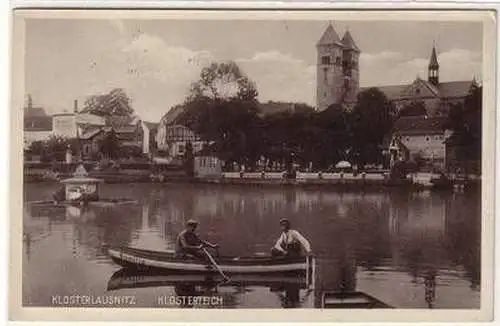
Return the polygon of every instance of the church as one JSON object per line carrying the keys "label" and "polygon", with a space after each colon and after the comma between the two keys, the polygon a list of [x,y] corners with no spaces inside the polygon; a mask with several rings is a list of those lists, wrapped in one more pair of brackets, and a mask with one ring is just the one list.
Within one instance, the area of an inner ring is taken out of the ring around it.
{"label": "church", "polygon": [[[325,111],[332,103],[351,109],[356,103],[357,94],[368,88],[360,88],[359,83],[360,75],[359,60],[361,52],[348,29],[341,39],[330,23],[316,45],[317,51],[317,66],[316,81],[317,85],[316,96],[316,111]],[[395,106],[398,111],[413,102],[421,102],[425,104],[427,115],[431,117],[447,115],[450,107],[454,104],[462,102],[472,87],[478,85],[474,79],[467,81],[440,82],[439,75],[439,64],[435,47],[433,46],[428,66],[428,74],[427,79],[416,78],[411,84],[403,85],[377,86]]]}

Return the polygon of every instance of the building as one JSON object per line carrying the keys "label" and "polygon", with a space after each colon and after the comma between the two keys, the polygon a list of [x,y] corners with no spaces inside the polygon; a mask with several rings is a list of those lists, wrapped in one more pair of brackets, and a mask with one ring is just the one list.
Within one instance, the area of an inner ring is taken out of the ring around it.
{"label": "building", "polygon": [[200,151],[203,147],[204,143],[198,135],[188,128],[182,125],[170,125],[160,124],[156,137],[156,142],[159,150],[167,152],[167,155],[171,157],[176,157],[183,156],[185,153],[187,144],[190,142],[193,148],[193,153]]}
{"label": "building", "polygon": [[46,140],[52,135],[53,125],[53,121],[52,117],[47,115],[43,107],[33,107],[32,99],[31,96],[28,96],[28,103],[24,109],[23,126],[24,138],[24,142],[25,146],[29,146],[32,142],[37,141],[41,141]]}
{"label": "building", "polygon": [[217,155],[211,150],[207,148],[203,148],[203,149],[196,153],[194,159],[194,172],[196,178],[222,177],[222,171],[223,161],[219,159]]}
{"label": "building", "polygon": [[316,98],[318,111],[323,111],[333,104],[339,104],[345,101],[350,102],[354,102],[359,88],[359,59],[360,51],[348,30],[341,40],[331,24],[329,25],[316,45],[317,51],[317,74],[316,72],[317,85]]}
{"label": "building", "polygon": [[143,121],[142,120],[141,125],[143,132],[143,147],[142,149],[143,153],[148,154],[154,154],[157,149],[156,140],[155,142],[156,135],[158,131],[159,124],[150,122]]}
{"label": "building", "polygon": [[446,155],[446,141],[452,133],[445,128],[446,119],[442,117],[413,116],[411,117],[401,117],[396,121],[394,126],[390,148],[391,158],[391,164],[397,161],[420,160],[427,163],[427,165],[441,169],[445,169]]}
{"label": "building", "polygon": [[[333,104],[339,104],[348,109],[352,109],[356,102],[356,97],[358,93],[371,87],[360,88],[359,83],[360,72],[359,61],[360,50],[348,30],[341,40],[331,24],[327,28],[317,44],[317,73],[316,77],[317,87],[317,111],[323,111]],[[475,79],[464,81],[440,82],[438,55],[434,45],[429,59],[427,81],[418,77],[410,84],[383,86],[371,86],[380,89],[395,106],[399,110],[413,102],[420,101],[424,103],[427,111],[427,115],[432,117],[446,115],[452,105],[463,102],[472,87],[478,86]]]}

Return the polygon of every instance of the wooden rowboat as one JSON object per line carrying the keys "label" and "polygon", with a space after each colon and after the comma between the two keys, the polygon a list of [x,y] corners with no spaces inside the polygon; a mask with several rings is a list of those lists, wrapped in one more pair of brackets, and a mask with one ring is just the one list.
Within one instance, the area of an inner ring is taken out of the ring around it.
{"label": "wooden rowboat", "polygon": [[[127,268],[136,269],[149,269],[185,273],[218,273],[210,263],[193,259],[184,259],[175,257],[174,253],[168,252],[153,251],[126,247],[108,248],[108,254],[115,263]],[[314,258],[299,257],[291,259],[279,258],[274,259],[269,256],[255,257],[225,257],[221,256],[216,259],[219,266],[224,273],[235,274],[257,274],[280,273],[300,273],[312,277],[314,270]]]}

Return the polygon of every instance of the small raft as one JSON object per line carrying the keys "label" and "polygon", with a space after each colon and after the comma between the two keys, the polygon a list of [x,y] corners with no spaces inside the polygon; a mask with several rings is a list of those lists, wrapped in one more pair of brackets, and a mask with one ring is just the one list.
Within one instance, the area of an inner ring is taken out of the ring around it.
{"label": "small raft", "polygon": [[[209,263],[200,260],[176,258],[173,252],[163,252],[146,250],[127,247],[109,248],[108,253],[112,260],[117,264],[127,268],[133,269],[146,270],[150,269],[165,271],[183,273],[218,273]],[[219,267],[224,273],[237,274],[258,274],[281,273],[300,273],[306,275],[312,275],[314,271],[314,258],[299,257],[292,259],[279,258],[274,259],[269,256],[249,257],[221,257],[216,258]]]}

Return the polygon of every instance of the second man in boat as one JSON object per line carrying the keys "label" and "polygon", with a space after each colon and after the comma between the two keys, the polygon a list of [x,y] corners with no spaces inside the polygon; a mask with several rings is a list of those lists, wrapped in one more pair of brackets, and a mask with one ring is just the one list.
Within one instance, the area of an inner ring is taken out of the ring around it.
{"label": "second man in boat", "polygon": [[213,244],[207,241],[202,240],[195,232],[199,222],[193,220],[189,220],[186,224],[186,228],[178,234],[176,241],[176,256],[179,258],[190,258],[194,257],[202,260],[206,260],[208,259],[207,255],[203,249],[204,246],[210,247],[215,249],[220,246],[217,244]]}
{"label": "second man in boat", "polygon": [[305,253],[305,255],[311,255],[311,246],[308,240],[299,232],[297,230],[291,229],[291,225],[290,221],[286,218],[280,218],[280,225],[282,229],[282,232],[275,245],[271,250],[272,257],[284,257],[289,258],[298,257]]}

